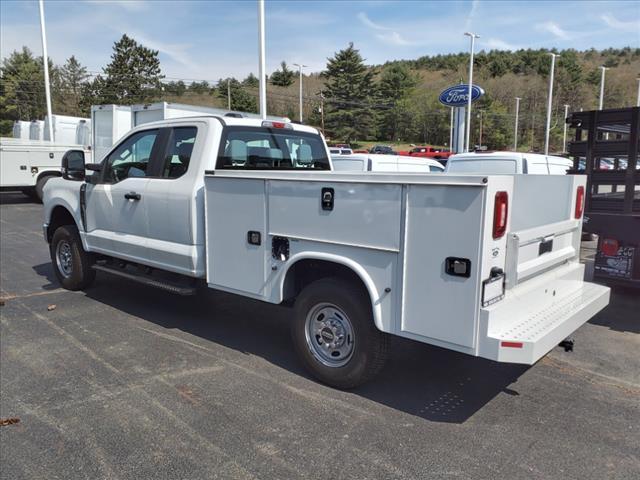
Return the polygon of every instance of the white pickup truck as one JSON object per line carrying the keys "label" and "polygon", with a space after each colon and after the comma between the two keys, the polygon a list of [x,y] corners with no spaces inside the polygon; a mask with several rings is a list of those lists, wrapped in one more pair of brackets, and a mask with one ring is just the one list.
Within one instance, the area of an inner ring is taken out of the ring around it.
{"label": "white pickup truck", "polygon": [[583,176],[397,174],[332,172],[329,152],[320,133],[310,127],[272,121],[211,116],[167,120],[138,126],[116,144],[99,164],[85,164],[81,151],[68,152],[63,163],[63,178],[50,180],[45,189],[44,230],[56,276],[64,287],[73,290],[88,288],[99,270],[181,294],[193,294],[198,281],[211,287],[271,303],[293,305],[292,337],[295,347],[306,367],[323,382],[342,389],[356,386],[371,378],[385,364],[389,333],[500,362],[533,364],[609,303],[609,288],[583,282],[583,266],[578,262],[585,183]]}

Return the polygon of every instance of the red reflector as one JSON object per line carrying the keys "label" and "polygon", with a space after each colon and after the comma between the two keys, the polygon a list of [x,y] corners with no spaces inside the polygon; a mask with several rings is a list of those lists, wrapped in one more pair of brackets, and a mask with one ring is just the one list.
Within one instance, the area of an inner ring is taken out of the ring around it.
{"label": "red reflector", "polygon": [[522,342],[516,342],[502,341],[501,343],[501,347],[520,348],[524,347]]}
{"label": "red reflector", "polygon": [[578,186],[576,194],[575,215],[574,214],[575,219],[580,219],[582,216],[584,208],[584,187],[582,186]]}
{"label": "red reflector", "polygon": [[508,193],[505,191],[496,192],[495,198],[493,226],[493,239],[501,238],[505,234],[507,226],[508,208]]}
{"label": "red reflector", "polygon": [[609,256],[616,256],[619,249],[619,242],[614,239],[603,239],[600,246],[600,250],[604,255]]}

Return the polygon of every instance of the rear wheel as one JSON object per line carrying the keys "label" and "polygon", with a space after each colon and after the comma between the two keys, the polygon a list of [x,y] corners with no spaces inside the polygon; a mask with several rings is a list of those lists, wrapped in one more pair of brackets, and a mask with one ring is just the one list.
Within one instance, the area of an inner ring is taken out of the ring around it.
{"label": "rear wheel", "polygon": [[369,298],[361,289],[346,281],[336,278],[326,278],[314,282],[306,287],[296,300],[292,336],[297,353],[309,371],[321,381],[334,387],[346,389],[355,387],[371,379],[382,369],[386,360],[388,347],[388,337],[376,328],[373,321]]}
{"label": "rear wheel", "polygon": [[74,225],[60,226],[54,233],[50,246],[50,252],[53,268],[56,276],[63,287],[69,290],[81,290],[91,285],[95,278],[95,271],[92,267],[94,256],[84,250],[77,228]]}

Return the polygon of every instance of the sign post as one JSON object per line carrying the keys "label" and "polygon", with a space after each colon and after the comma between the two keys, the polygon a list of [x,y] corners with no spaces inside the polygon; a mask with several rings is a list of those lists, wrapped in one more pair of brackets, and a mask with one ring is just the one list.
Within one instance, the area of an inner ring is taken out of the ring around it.
{"label": "sign post", "polygon": [[465,151],[465,142],[466,106],[468,103],[469,90],[471,90],[471,103],[477,100],[485,93],[483,89],[475,84],[470,87],[466,84],[459,84],[446,89],[439,95],[439,101],[444,105],[452,108],[453,112],[453,118],[450,135],[451,141],[451,151],[454,153],[461,153]]}

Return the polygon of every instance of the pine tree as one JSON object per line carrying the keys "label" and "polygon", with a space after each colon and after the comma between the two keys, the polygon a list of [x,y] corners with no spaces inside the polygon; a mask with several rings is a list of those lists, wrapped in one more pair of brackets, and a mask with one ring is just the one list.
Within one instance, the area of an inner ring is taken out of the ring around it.
{"label": "pine tree", "polygon": [[89,77],[86,67],[82,66],[76,58],[72,55],[63,66],[57,69],[56,73],[52,78],[52,93],[56,107],[56,113],[71,115],[79,115],[83,112],[80,106],[83,88],[83,85]]}
{"label": "pine tree", "polygon": [[272,84],[278,86],[287,87],[293,84],[295,75],[295,72],[289,69],[285,61],[281,61],[281,70],[277,70],[273,72],[270,78]]}
{"label": "pine tree", "polygon": [[411,116],[408,112],[409,103],[407,100],[417,83],[417,79],[404,64],[394,64],[383,71],[378,87],[378,97],[381,104],[389,104],[389,107],[379,115],[378,134],[380,139],[398,140],[400,131],[407,132],[411,130]]}
{"label": "pine tree", "polygon": [[327,68],[323,74],[327,79],[324,93],[327,98],[327,113],[325,119],[326,128],[332,138],[349,142],[370,139],[374,133],[374,116],[371,106],[374,89],[372,72],[364,65],[364,61],[357,49],[356,50],[351,42],[347,48],[336,53],[333,58],[328,59]]}
{"label": "pine tree", "polygon": [[258,109],[257,101],[255,96],[246,91],[241,82],[234,78],[230,78],[226,79],[220,79],[218,82],[218,96],[224,100],[224,106],[228,106],[228,97],[227,93],[230,89],[231,99],[231,109],[242,112],[257,113]]}
{"label": "pine tree", "polygon": [[253,73],[249,73],[249,74],[242,82],[242,84],[248,87],[257,88],[259,87],[259,80]]}
{"label": "pine tree", "polygon": [[114,44],[111,62],[104,69],[105,79],[98,82],[93,86],[99,87],[98,96],[99,103],[113,103],[122,104],[145,103],[150,101],[157,96],[162,86],[160,81],[165,77],[161,73],[160,62],[158,58],[158,51],[149,49],[139,44],[133,39],[124,34],[121,39]]}

